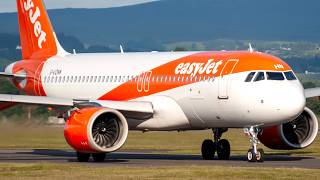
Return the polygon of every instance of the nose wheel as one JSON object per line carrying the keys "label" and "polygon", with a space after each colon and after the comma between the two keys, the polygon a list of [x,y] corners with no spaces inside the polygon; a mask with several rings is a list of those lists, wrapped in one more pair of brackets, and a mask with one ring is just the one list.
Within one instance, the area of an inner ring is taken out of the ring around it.
{"label": "nose wheel", "polygon": [[259,144],[259,141],[257,136],[261,129],[255,126],[250,126],[252,127],[246,128],[245,127],[244,132],[250,137],[251,147],[248,151],[247,156],[248,163],[249,162],[263,162],[264,160],[264,153],[263,149],[257,149],[257,145]]}
{"label": "nose wheel", "polygon": [[201,150],[203,159],[206,160],[213,160],[215,156],[215,153],[217,153],[217,156],[219,160],[228,160],[230,157],[230,145],[229,141],[225,139],[221,139],[222,134],[228,130],[229,129],[217,128],[215,129],[213,129],[214,139],[214,141],[210,139],[205,140],[203,141]]}

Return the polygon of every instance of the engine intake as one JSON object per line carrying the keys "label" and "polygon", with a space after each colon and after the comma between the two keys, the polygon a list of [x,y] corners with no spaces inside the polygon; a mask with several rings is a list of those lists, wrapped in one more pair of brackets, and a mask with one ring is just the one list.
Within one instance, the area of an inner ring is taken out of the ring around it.
{"label": "engine intake", "polygon": [[99,107],[92,107],[88,108],[84,108],[78,111],[73,112],[69,119],[67,121],[64,132],[67,143],[77,151],[82,152],[112,152],[117,150],[121,148],[125,142],[127,138],[128,132],[128,125],[126,120],[124,116],[118,111],[111,109]]}
{"label": "engine intake", "polygon": [[309,108],[305,108],[301,115],[292,121],[278,126],[264,128],[258,136],[259,140],[267,147],[272,149],[285,150],[299,149],[304,148],[312,144],[316,137],[318,132],[318,121],[316,116]]}

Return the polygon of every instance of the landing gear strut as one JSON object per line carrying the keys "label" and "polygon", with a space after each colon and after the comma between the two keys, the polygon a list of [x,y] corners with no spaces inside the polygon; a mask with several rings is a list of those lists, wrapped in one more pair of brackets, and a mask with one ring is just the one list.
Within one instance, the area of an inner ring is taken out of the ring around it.
{"label": "landing gear strut", "polygon": [[244,132],[249,135],[251,144],[251,148],[248,151],[247,156],[247,160],[250,162],[263,162],[264,160],[264,153],[263,149],[257,149],[257,145],[259,144],[259,141],[257,136],[260,131],[260,128],[256,126],[252,126],[248,128],[246,128],[245,127]]}
{"label": "landing gear strut", "polygon": [[219,160],[228,160],[230,157],[230,145],[229,141],[225,139],[221,139],[222,134],[228,130],[229,129],[219,128],[214,128],[213,131],[214,137],[214,141],[213,141],[210,139],[208,139],[204,141],[203,142],[201,150],[203,159],[206,160],[213,160],[216,152]]}

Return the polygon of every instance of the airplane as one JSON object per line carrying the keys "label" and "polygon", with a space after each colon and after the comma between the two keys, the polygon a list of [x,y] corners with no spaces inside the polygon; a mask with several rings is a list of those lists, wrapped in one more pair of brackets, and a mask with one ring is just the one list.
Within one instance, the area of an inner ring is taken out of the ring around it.
{"label": "airplane", "polygon": [[64,135],[67,142],[76,152],[78,161],[87,163],[91,158],[97,163],[105,160],[106,154],[119,150],[126,141],[129,130],[142,131],[174,131],[205,130],[212,129],[212,139],[204,140],[201,147],[202,156],[204,160],[211,160],[215,159],[226,160],[230,158],[231,147],[228,140],[222,139],[222,135],[231,128],[243,129],[249,138],[250,142],[247,158],[248,162],[263,162],[265,157],[263,149],[257,147],[260,142],[271,149],[287,150],[307,148],[315,140],[318,130],[318,121],[316,116],[306,105],[306,98],[316,97],[320,95],[320,88],[304,89],[291,67],[282,60],[274,56],[256,51],[250,46],[249,51],[178,52],[147,52],[125,53],[122,48],[121,53],[70,54],[63,49],[58,40],[54,31],[42,0],[16,0],[17,4],[22,52],[22,59],[7,66],[0,76],[9,78],[19,90],[25,91],[26,95],[0,94],[1,110],[11,107],[17,104],[38,105],[68,109],[62,114],[66,121]]}

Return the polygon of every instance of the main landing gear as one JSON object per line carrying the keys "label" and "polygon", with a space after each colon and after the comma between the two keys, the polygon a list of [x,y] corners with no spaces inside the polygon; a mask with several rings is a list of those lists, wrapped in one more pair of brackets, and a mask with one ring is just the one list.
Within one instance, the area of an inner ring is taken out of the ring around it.
{"label": "main landing gear", "polygon": [[94,154],[87,153],[77,152],[77,158],[79,162],[88,162],[90,158],[91,154],[94,161],[95,162],[102,162],[104,161],[106,157],[106,153],[92,153]]}
{"label": "main landing gear", "polygon": [[246,128],[245,127],[244,132],[250,137],[251,147],[248,151],[247,156],[247,160],[250,162],[263,162],[264,160],[264,153],[263,149],[257,149],[257,144],[258,146],[259,141],[257,136],[260,131],[260,128],[255,126],[250,126],[252,127]]}
{"label": "main landing gear", "polygon": [[205,140],[203,141],[201,150],[203,159],[206,160],[213,160],[216,152],[219,160],[228,160],[230,157],[230,145],[229,141],[225,139],[221,139],[222,134],[228,130],[227,128],[214,128],[213,131],[214,137],[214,141],[213,141],[210,139]]}

